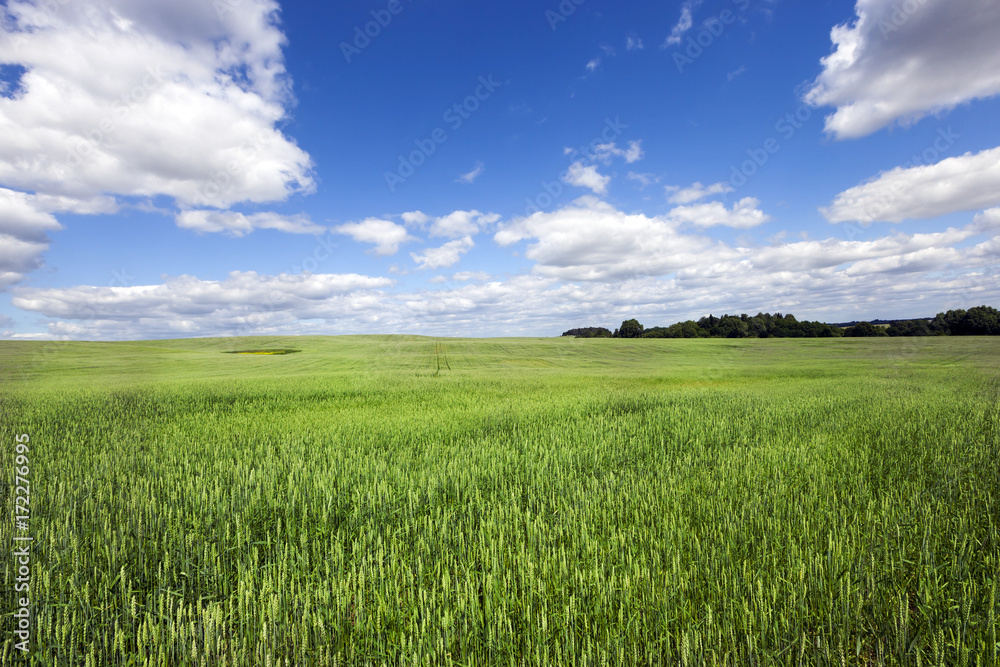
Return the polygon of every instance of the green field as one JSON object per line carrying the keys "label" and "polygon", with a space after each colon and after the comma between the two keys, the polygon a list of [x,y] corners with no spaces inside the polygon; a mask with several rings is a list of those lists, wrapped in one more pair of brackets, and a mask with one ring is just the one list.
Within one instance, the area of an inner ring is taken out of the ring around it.
{"label": "green field", "polygon": [[448,339],[366,336],[87,343],[0,343],[1,543],[8,552],[14,532],[15,435],[30,434],[31,652],[14,650],[15,557],[0,554],[3,583],[0,665],[109,665],[998,665],[1000,554],[1000,338],[704,340]]}

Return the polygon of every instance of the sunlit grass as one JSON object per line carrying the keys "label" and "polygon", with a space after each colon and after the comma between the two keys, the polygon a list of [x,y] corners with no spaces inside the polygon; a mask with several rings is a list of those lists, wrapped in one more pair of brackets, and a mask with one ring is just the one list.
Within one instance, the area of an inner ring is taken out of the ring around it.
{"label": "sunlit grass", "polygon": [[[703,340],[466,340],[411,337],[349,337],[92,343],[0,344],[2,439],[29,432],[32,441],[33,665],[508,665],[765,665],[997,665],[998,493],[1000,342],[990,339]],[[6,447],[0,501],[12,513],[12,447]],[[12,610],[13,558],[3,558],[5,605]],[[22,660],[4,626],[0,665]],[[287,356],[219,353],[276,349],[302,350]],[[12,521],[3,520],[0,543],[10,544]]]}
{"label": "sunlit grass", "polygon": [[302,351],[295,349],[260,349],[256,350],[243,350],[229,351],[226,353],[233,354],[265,355],[282,355],[295,353]]}

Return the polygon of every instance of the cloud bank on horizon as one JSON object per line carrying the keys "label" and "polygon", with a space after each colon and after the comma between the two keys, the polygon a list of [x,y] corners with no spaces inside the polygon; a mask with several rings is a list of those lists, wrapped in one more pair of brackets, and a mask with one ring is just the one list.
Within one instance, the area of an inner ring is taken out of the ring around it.
{"label": "cloud bank on horizon", "polygon": [[[436,335],[552,335],[576,325],[612,325],[631,316],[658,325],[711,313],[781,310],[820,320],[932,315],[948,308],[997,303],[1000,292],[1000,100],[1000,6],[990,0],[858,0],[851,15],[812,11],[775,0],[644,2],[630,8],[593,0],[555,24],[536,3],[516,2],[503,9],[456,9],[446,20],[417,5],[401,4],[385,19],[385,2],[310,10],[270,1],[9,0],[0,10],[0,321],[3,337],[98,339],[317,333],[422,333]],[[456,32],[478,38],[431,53],[414,47]],[[787,65],[777,65],[767,50],[781,48]]]}

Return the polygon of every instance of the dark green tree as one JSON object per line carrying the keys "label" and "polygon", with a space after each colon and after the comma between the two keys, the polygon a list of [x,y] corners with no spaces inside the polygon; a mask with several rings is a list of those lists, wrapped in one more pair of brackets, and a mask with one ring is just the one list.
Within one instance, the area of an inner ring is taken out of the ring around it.
{"label": "dark green tree", "polygon": [[617,337],[624,338],[639,338],[643,336],[644,328],[635,318],[622,322],[621,326],[617,331]]}
{"label": "dark green tree", "polygon": [[868,322],[859,322],[847,330],[845,335],[849,337],[873,337],[888,336],[887,332],[882,328],[874,325]]}
{"label": "dark green tree", "polygon": [[612,332],[604,327],[585,327],[581,328],[571,329],[563,333],[562,336],[573,336],[579,338],[608,338],[612,337]]}
{"label": "dark green tree", "polygon": [[1000,335],[1000,312],[993,308],[984,305],[969,309],[951,330],[954,335]]}
{"label": "dark green tree", "polygon": [[907,321],[897,321],[892,323],[887,330],[888,335],[893,337],[910,336],[929,336],[931,332],[927,322],[923,320],[909,320]]}

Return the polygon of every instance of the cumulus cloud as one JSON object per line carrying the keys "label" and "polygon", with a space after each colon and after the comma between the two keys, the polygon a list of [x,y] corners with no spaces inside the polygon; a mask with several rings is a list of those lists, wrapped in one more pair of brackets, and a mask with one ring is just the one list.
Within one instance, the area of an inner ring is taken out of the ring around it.
{"label": "cumulus cloud", "polygon": [[907,168],[900,167],[881,174],[873,180],[840,193],[831,205],[821,210],[829,222],[899,222],[906,219],[923,219],[936,217],[959,211],[979,210],[1000,204],[1000,147],[974,154],[968,153],[961,156],[944,159],[936,164]]}
{"label": "cumulus cloud", "polygon": [[[711,239],[671,218],[629,214],[588,195],[561,209],[513,220],[500,226],[493,238],[503,248],[524,242],[524,256],[535,264],[530,273],[497,278],[481,272],[463,272],[431,280],[440,287],[429,290],[401,290],[388,279],[354,275],[268,276],[238,272],[219,282],[184,275],[157,285],[130,287],[14,288],[14,306],[49,319],[48,337],[121,338],[240,334],[396,332],[457,335],[556,335],[575,322],[611,327],[632,316],[647,324],[666,324],[712,312],[791,311],[801,317],[837,321],[850,317],[932,315],[942,309],[1000,300],[1000,236],[996,236],[1000,215],[995,208],[978,214],[965,227],[924,234],[897,234],[860,241],[829,238],[746,248]],[[441,248],[471,247],[472,238],[451,240]],[[422,256],[429,268],[435,261],[430,250]]]}
{"label": "cumulus cloud", "polygon": [[688,265],[693,259],[712,248],[712,243],[705,239],[679,233],[677,223],[668,219],[626,214],[591,196],[584,196],[566,208],[551,212],[539,212],[525,218],[519,218],[502,227],[493,238],[500,246],[508,246],[523,240],[533,240],[524,256],[536,262],[535,271],[547,276],[576,280],[615,280],[637,275],[663,275]]}
{"label": "cumulus cloud", "polygon": [[279,324],[312,319],[335,321],[341,317],[358,316],[374,305],[377,292],[394,284],[389,279],[351,274],[311,274],[266,276],[251,272],[231,272],[224,281],[208,281],[189,276],[178,276],[161,284],[126,287],[101,287],[83,286],[55,289],[15,288],[12,304],[19,308],[72,322],[53,325],[54,335],[70,335],[82,331],[113,333],[115,326],[127,334],[137,328],[147,335],[187,335],[259,332]]}
{"label": "cumulus cloud", "polygon": [[732,209],[728,209],[720,202],[712,202],[687,206],[680,206],[673,209],[668,214],[671,219],[698,228],[706,228],[716,226],[723,226],[741,229],[753,228],[770,220],[769,216],[759,209],[759,201],[752,197],[746,197],[735,203]]}
{"label": "cumulus cloud", "polygon": [[369,243],[375,246],[374,250],[377,255],[384,256],[392,255],[397,253],[400,245],[409,241],[416,240],[407,231],[405,227],[389,220],[369,218],[362,221],[343,224],[332,228],[335,232],[349,236],[356,241],[364,243]]}
{"label": "cumulus cloud", "polygon": [[641,147],[641,141],[630,141],[627,149],[619,148],[615,142],[610,142],[594,145],[591,159],[607,164],[615,157],[619,157],[624,159],[626,163],[631,164],[644,158],[644,152]]}
{"label": "cumulus cloud", "polygon": [[414,211],[401,214],[401,218],[405,224],[415,226],[421,226],[430,220],[430,217],[420,211]]}
{"label": "cumulus cloud", "polygon": [[634,34],[629,34],[626,38],[626,49],[629,51],[638,50],[642,50],[644,47],[643,41],[638,35]]}
{"label": "cumulus cloud", "polygon": [[474,247],[474,241],[469,235],[460,239],[448,242],[437,248],[429,249],[422,253],[409,253],[414,261],[418,264],[420,269],[434,269],[451,267],[458,263],[463,255]]}
{"label": "cumulus cloud", "polygon": [[5,238],[0,276],[0,288],[18,281],[41,264],[38,258],[47,245],[44,232],[59,228],[53,213],[112,214],[133,199],[171,198],[182,211],[176,220],[188,226],[242,233],[260,225],[293,232],[317,233],[309,222],[266,215],[240,218],[236,213],[224,219],[188,209],[209,207],[223,210],[238,202],[279,202],[293,193],[310,193],[314,187],[309,156],[277,128],[293,101],[281,51],[286,40],[278,24],[279,5],[273,0],[254,0],[218,6],[196,0],[150,3],[137,0],[62,0],[44,3],[11,0],[0,7],[0,64],[11,66],[19,77],[0,98],[0,209],[5,216],[0,232]]}
{"label": "cumulus cloud", "polygon": [[48,3],[43,10],[24,0],[13,0],[4,6],[0,61],[25,66],[20,95],[0,98],[0,124],[5,127],[0,144],[0,182],[21,190],[84,197],[106,194],[144,197],[171,196],[182,206],[226,207],[240,201],[260,202],[282,200],[292,193],[312,190],[309,156],[276,128],[291,100],[281,49],[286,41],[277,24],[278,4],[272,0],[246,0],[221,13],[212,4],[191,0],[151,3],[134,0],[113,0]]}
{"label": "cumulus cloud", "polygon": [[59,230],[61,227],[56,218],[46,211],[44,203],[36,196],[0,187],[0,290],[22,280],[27,273],[41,266],[41,254],[48,249],[50,241],[47,232]]}
{"label": "cumulus cloud", "polygon": [[572,164],[564,175],[562,179],[565,183],[575,186],[588,188],[597,194],[604,194],[611,179],[610,177],[599,173],[595,165],[584,165],[582,162],[578,161]]}
{"label": "cumulus cloud", "polygon": [[930,253],[937,253],[943,267],[946,260],[942,252],[950,257],[954,246],[968,239],[976,233],[972,226],[964,229],[949,229],[943,232],[920,234],[899,234],[868,241],[857,241],[833,239],[802,241],[747,250],[747,258],[753,267],[771,271],[800,272],[813,272],[870,260],[891,260],[909,256],[921,255],[925,257]]}
{"label": "cumulus cloud", "polygon": [[822,60],[823,70],[804,98],[812,105],[836,107],[836,111],[826,119],[826,130],[841,139],[862,137],[895,122],[913,122],[929,114],[950,109],[964,102],[1000,94],[1000,49],[996,49],[996,37],[1000,32],[1000,5],[994,0],[922,0],[906,3],[895,0],[857,0],[854,24],[836,26],[831,33],[834,52]]}
{"label": "cumulus cloud", "polygon": [[475,235],[488,226],[500,220],[500,216],[492,213],[483,213],[477,210],[465,211],[460,210],[432,220],[429,231],[430,236],[435,237],[457,238]]}
{"label": "cumulus cloud", "polygon": [[687,204],[711,196],[732,192],[733,188],[727,182],[721,182],[705,186],[698,182],[697,182],[686,188],[680,188],[677,186],[666,186],[667,193],[671,193],[668,199],[671,203],[682,204]]}
{"label": "cumulus cloud", "polygon": [[177,226],[201,233],[218,233],[223,232],[233,236],[240,237],[250,233],[255,229],[272,229],[288,233],[305,234],[324,234],[326,228],[313,222],[304,214],[288,216],[270,212],[265,212],[248,215],[237,212],[199,209],[179,212],[176,217]]}
{"label": "cumulus cloud", "polygon": [[974,221],[974,230],[979,233],[983,233],[1000,231],[1000,208],[992,208],[975,216]]}

